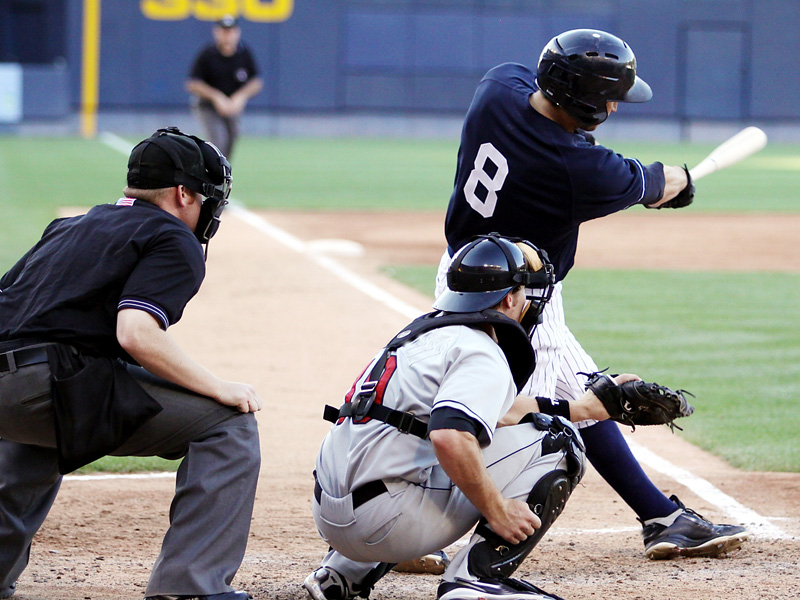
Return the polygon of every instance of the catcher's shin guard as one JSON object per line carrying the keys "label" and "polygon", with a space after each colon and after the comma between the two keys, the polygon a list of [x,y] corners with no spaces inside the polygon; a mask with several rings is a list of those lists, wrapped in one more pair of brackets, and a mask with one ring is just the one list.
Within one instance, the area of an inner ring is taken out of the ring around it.
{"label": "catcher's shin guard", "polygon": [[545,534],[552,524],[561,513],[573,489],[573,479],[569,477],[566,471],[558,469],[549,473],[537,482],[527,499],[528,503],[532,510],[540,519],[542,524],[534,533],[522,542],[512,545],[488,528],[486,520],[482,518],[476,528],[476,533],[485,538],[470,549],[468,564],[469,571],[478,577],[497,578],[505,578],[510,577]]}

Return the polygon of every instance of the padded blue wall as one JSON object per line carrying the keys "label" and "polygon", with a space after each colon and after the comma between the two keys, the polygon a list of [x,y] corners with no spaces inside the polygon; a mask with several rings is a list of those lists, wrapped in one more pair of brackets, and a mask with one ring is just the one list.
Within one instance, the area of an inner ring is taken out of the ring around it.
{"label": "padded blue wall", "polygon": [[[251,102],[251,110],[311,112],[388,111],[463,113],[483,72],[502,61],[515,61],[534,66],[541,48],[554,35],[569,28],[586,27],[610,30],[630,43],[637,55],[640,74],[654,87],[654,100],[630,109],[630,113],[646,117],[732,119],[800,119],[800,81],[793,59],[800,54],[800,7],[797,0],[627,0],[424,0],[295,0],[290,18],[280,22],[242,21],[243,39],[255,53],[266,83],[264,92]],[[211,24],[191,16],[177,20],[150,20],[141,8],[147,0],[111,1],[102,2],[100,103],[103,108],[145,109],[184,107],[189,99],[183,85],[194,55],[203,44],[211,42]],[[64,24],[65,38],[61,43],[67,66],[71,104],[77,104],[80,91],[81,0],[25,0],[28,5],[40,5],[52,29],[53,14]],[[13,31],[15,17],[27,28],[32,12],[16,17],[6,9],[0,11],[0,31]],[[188,6],[216,5],[208,0],[181,0]],[[231,6],[245,6],[244,0],[227,0]]]}

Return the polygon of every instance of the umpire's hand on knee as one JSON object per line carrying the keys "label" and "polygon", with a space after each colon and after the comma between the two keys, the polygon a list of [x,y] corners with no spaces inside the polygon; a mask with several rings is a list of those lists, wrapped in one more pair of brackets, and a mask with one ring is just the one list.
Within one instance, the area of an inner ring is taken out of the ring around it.
{"label": "umpire's hand on knee", "polygon": [[258,394],[252,385],[235,382],[222,381],[219,395],[214,399],[219,403],[224,405],[233,407],[243,413],[260,411],[262,407],[262,402]]}

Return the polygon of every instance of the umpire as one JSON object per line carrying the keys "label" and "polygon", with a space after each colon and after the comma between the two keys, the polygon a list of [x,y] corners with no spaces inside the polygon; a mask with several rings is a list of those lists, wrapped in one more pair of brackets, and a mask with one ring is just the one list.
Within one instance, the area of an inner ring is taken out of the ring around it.
{"label": "umpire", "polygon": [[214,43],[204,47],[195,58],[185,87],[192,95],[193,111],[204,128],[208,139],[220,148],[225,156],[231,159],[234,146],[239,135],[240,119],[250,99],[262,91],[263,84],[256,61],[250,50],[241,40],[241,31],[238,20],[231,16],[225,16],[215,24],[212,31]]}
{"label": "umpire", "polygon": [[0,279],[0,599],[14,595],[17,579],[28,563],[32,540],[56,498],[63,475],[104,455],[181,457],[168,529],[145,592],[148,599],[246,600],[252,597],[229,586],[244,557],[260,464],[258,433],[253,412],[261,409],[261,399],[251,385],[221,380],[186,355],[167,332],[202,284],[205,273],[204,248],[216,230],[230,191],[231,177],[229,161],[212,145],[171,127],[159,130],[133,148],[129,159],[125,197],[115,203],[96,206],[85,215],[55,220],[47,227],[40,241]]}

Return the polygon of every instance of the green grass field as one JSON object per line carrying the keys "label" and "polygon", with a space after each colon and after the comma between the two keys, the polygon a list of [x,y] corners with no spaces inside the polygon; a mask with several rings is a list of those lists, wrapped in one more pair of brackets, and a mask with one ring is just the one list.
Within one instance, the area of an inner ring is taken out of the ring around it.
{"label": "green grass field", "polygon": [[[800,418],[800,335],[796,326],[800,294],[800,274],[667,273],[651,271],[575,271],[567,278],[565,300],[571,328],[600,365],[634,372],[674,387],[683,387],[696,394],[697,413],[683,423],[685,438],[744,469],[800,472],[800,444],[795,430]],[[438,219],[446,204],[452,183],[457,147],[456,141],[332,140],[245,138],[236,152],[233,196],[248,207],[306,210],[436,211]],[[5,271],[36,240],[59,206],[83,206],[116,200],[124,184],[126,157],[97,140],[0,137],[0,208],[4,217],[0,232],[0,271]],[[772,145],[746,161],[699,183],[696,203],[685,211],[800,213],[800,146]],[[698,162],[714,145],[614,144],[619,153],[672,164]],[[392,265],[389,270],[403,281],[429,294],[435,265],[425,268]],[[115,470],[175,468],[173,462],[105,459],[89,468]]]}
{"label": "green grass field", "polygon": [[[684,388],[694,394],[695,415],[677,424],[685,430],[678,433],[694,444],[726,459],[733,465],[747,470],[800,472],[800,443],[796,432],[800,416],[800,329],[794,327],[800,302],[800,274],[708,273],[572,270],[564,283],[565,310],[570,328],[601,369],[608,367],[611,372],[631,372],[674,388]],[[386,271],[423,293],[430,294],[437,267],[392,267]]]}

